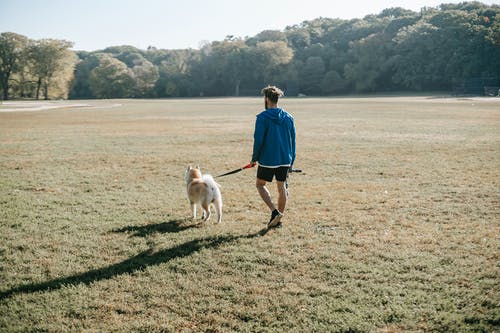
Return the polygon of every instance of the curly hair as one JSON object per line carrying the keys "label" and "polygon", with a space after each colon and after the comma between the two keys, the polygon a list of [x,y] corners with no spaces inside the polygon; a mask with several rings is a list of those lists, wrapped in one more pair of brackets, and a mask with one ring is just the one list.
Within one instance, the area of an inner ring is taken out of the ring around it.
{"label": "curly hair", "polygon": [[261,92],[264,96],[268,98],[271,102],[276,103],[277,103],[280,96],[281,98],[284,94],[282,90],[275,86],[268,85],[268,86],[262,89]]}

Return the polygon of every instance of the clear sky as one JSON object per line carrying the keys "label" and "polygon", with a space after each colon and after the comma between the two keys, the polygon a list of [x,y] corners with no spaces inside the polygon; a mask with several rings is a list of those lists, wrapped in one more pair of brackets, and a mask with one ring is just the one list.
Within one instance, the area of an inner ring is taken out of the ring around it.
{"label": "clear sky", "polygon": [[[240,37],[253,36],[264,30],[271,29],[282,30],[287,26],[320,17],[340,18],[344,19],[361,18],[369,14],[379,14],[384,8],[399,7],[418,11],[423,7],[435,7],[442,3],[459,3],[464,1],[442,0],[340,0],[305,0],[297,1],[275,0],[250,0],[244,1],[228,0],[41,0],[0,0],[0,32],[15,32],[33,39],[49,38],[62,39],[74,42],[73,49],[93,51],[116,45],[130,45],[143,49],[152,46],[166,49],[199,48],[200,42],[222,40],[228,35]],[[486,4],[500,4],[500,0],[482,0]]]}

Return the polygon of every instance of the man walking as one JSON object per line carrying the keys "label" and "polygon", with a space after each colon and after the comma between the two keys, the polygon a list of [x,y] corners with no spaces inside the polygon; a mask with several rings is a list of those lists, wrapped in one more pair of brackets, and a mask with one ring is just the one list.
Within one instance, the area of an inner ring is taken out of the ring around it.
{"label": "man walking", "polygon": [[[265,110],[257,115],[255,126],[253,151],[251,163],[254,165],[258,162],[256,186],[259,194],[264,202],[272,212],[271,217],[267,225],[268,228],[280,227],[287,200],[287,190],[285,185],[288,173],[294,163],[296,155],[295,149],[296,145],[296,138],[294,120],[292,116],[284,110],[277,106],[279,97],[283,96],[283,92],[278,88],[274,86],[266,86],[262,91],[265,103]],[[278,197],[277,202],[277,208],[273,203],[270,193],[266,186],[266,182],[272,182],[273,178],[276,178],[277,190]]]}

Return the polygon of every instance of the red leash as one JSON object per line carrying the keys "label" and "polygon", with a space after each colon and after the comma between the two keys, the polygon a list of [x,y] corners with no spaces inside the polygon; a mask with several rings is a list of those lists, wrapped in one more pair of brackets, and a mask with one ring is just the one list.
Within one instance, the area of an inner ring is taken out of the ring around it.
{"label": "red leash", "polygon": [[217,176],[215,178],[221,177],[237,173],[245,169],[248,169],[253,167],[257,164],[253,163],[248,163],[248,164],[242,167],[231,171]]}
{"label": "red leash", "polygon": [[[257,164],[255,163],[248,163],[248,164],[242,167],[214,177],[215,178],[222,177],[240,172],[240,171],[254,167]],[[292,173],[299,173],[303,171],[300,169],[290,169],[289,172]]]}

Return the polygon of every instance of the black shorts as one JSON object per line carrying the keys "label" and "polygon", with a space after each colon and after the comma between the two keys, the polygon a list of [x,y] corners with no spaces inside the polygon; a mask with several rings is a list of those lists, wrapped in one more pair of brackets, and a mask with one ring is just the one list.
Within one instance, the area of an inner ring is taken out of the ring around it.
{"label": "black shorts", "polygon": [[274,177],[275,177],[277,181],[285,182],[288,174],[289,168],[288,166],[284,167],[270,168],[259,166],[257,172],[257,178],[260,179],[264,180],[268,182],[272,182],[273,178]]}

